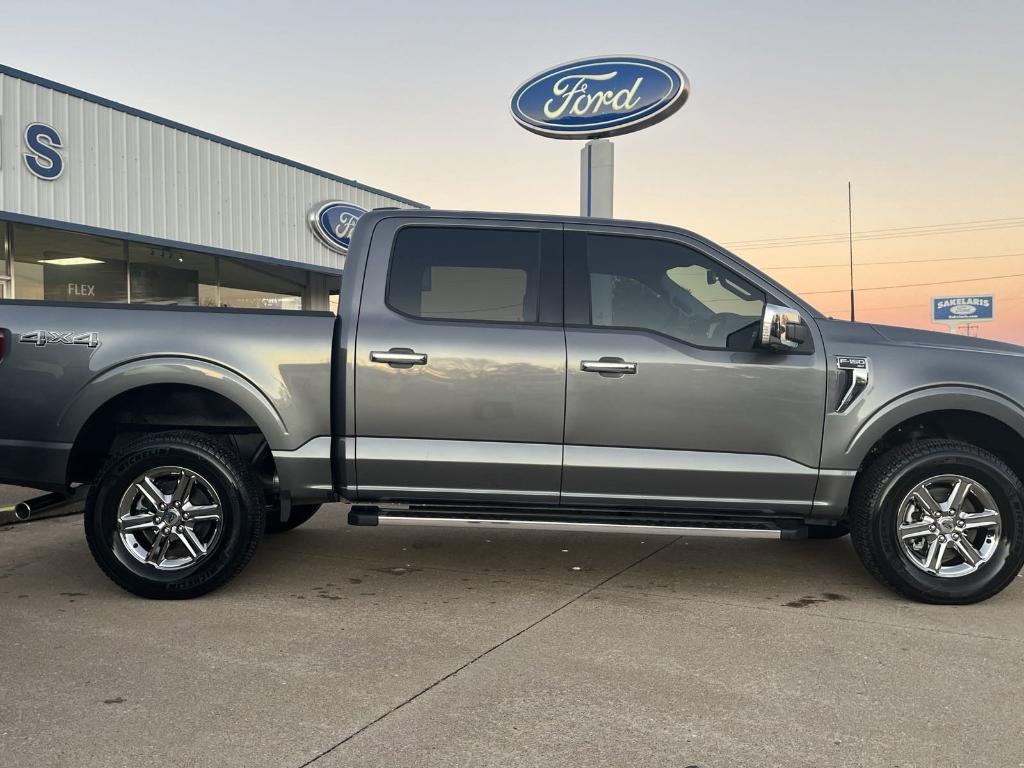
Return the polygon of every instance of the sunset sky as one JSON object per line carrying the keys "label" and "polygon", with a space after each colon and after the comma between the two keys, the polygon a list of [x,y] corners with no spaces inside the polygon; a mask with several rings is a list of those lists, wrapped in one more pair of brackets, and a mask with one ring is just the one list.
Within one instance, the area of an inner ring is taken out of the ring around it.
{"label": "sunset sky", "polygon": [[990,292],[996,295],[996,320],[979,328],[981,335],[1024,343],[1024,3],[1020,2],[599,2],[315,2],[165,3],[56,2],[5,7],[3,63],[440,207],[577,213],[579,142],[547,140],[520,129],[508,114],[508,96],[521,81],[552,64],[594,54],[639,53],[671,61],[688,73],[693,95],[678,115],[646,131],[616,138],[616,216],[682,225],[716,240],[777,277],[829,315],[849,317],[846,181],[853,184],[858,319],[930,328],[930,296]]}

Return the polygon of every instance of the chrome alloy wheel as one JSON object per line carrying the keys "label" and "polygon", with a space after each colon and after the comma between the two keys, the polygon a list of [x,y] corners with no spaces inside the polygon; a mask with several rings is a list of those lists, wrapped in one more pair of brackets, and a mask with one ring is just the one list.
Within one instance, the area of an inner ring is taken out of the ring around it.
{"label": "chrome alloy wheel", "polygon": [[991,559],[997,549],[1001,534],[1001,516],[993,497],[985,487],[976,481],[961,475],[941,475],[929,478],[912,489],[902,501],[897,516],[897,535],[904,556],[916,567],[930,574],[944,578],[955,578],[973,573]]}
{"label": "chrome alloy wheel", "polygon": [[207,480],[192,470],[174,466],[165,466],[149,470],[134,480],[123,495],[118,508],[117,523],[118,534],[127,551],[138,561],[162,571],[177,570],[195,565],[213,551],[223,529],[223,509],[217,493]]}

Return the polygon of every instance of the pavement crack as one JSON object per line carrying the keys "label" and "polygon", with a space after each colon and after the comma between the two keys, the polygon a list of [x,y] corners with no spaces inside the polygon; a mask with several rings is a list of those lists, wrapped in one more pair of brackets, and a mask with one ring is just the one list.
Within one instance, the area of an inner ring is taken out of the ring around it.
{"label": "pavement crack", "polygon": [[298,768],[307,768],[335,751],[374,726],[418,699],[446,681],[452,679],[461,672],[487,656],[533,629],[583,598],[676,543],[682,537],[674,537],[665,544],[655,549],[581,592],[523,628],[512,634],[436,680],[366,724],[362,726],[309,760],[301,764]]}

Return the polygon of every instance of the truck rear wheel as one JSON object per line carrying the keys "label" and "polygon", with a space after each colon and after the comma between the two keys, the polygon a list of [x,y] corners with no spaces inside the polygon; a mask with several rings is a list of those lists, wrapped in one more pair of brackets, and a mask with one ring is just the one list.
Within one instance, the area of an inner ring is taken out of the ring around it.
{"label": "truck rear wheel", "polygon": [[300,526],[309,520],[320,508],[321,504],[311,504],[307,505],[296,505],[291,508],[288,521],[281,521],[278,513],[273,513],[267,516],[266,523],[266,533],[273,534],[289,531]]}
{"label": "truck rear wheel", "polygon": [[1000,592],[1014,580],[1024,564],[1024,491],[1014,471],[996,456],[971,444],[947,439],[928,439],[896,447],[876,460],[858,481],[850,509],[851,534],[857,554],[871,573],[884,584],[918,601],[943,604],[964,604],[982,601]]}
{"label": "truck rear wheel", "polygon": [[169,432],[147,436],[124,447],[109,460],[90,490],[85,509],[86,536],[93,555],[105,574],[124,589],[146,598],[183,599],[202,595],[226,583],[249,562],[264,531],[264,510],[261,485],[249,466],[227,445],[195,432]]}

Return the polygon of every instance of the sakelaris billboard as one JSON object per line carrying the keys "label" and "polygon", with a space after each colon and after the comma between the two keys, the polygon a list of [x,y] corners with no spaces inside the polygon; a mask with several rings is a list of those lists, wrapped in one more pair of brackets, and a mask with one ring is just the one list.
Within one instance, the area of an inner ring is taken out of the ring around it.
{"label": "sakelaris billboard", "polygon": [[934,322],[973,322],[981,320],[992,320],[994,316],[994,295],[988,295],[959,296],[951,297],[936,297],[932,299],[932,316]]}

